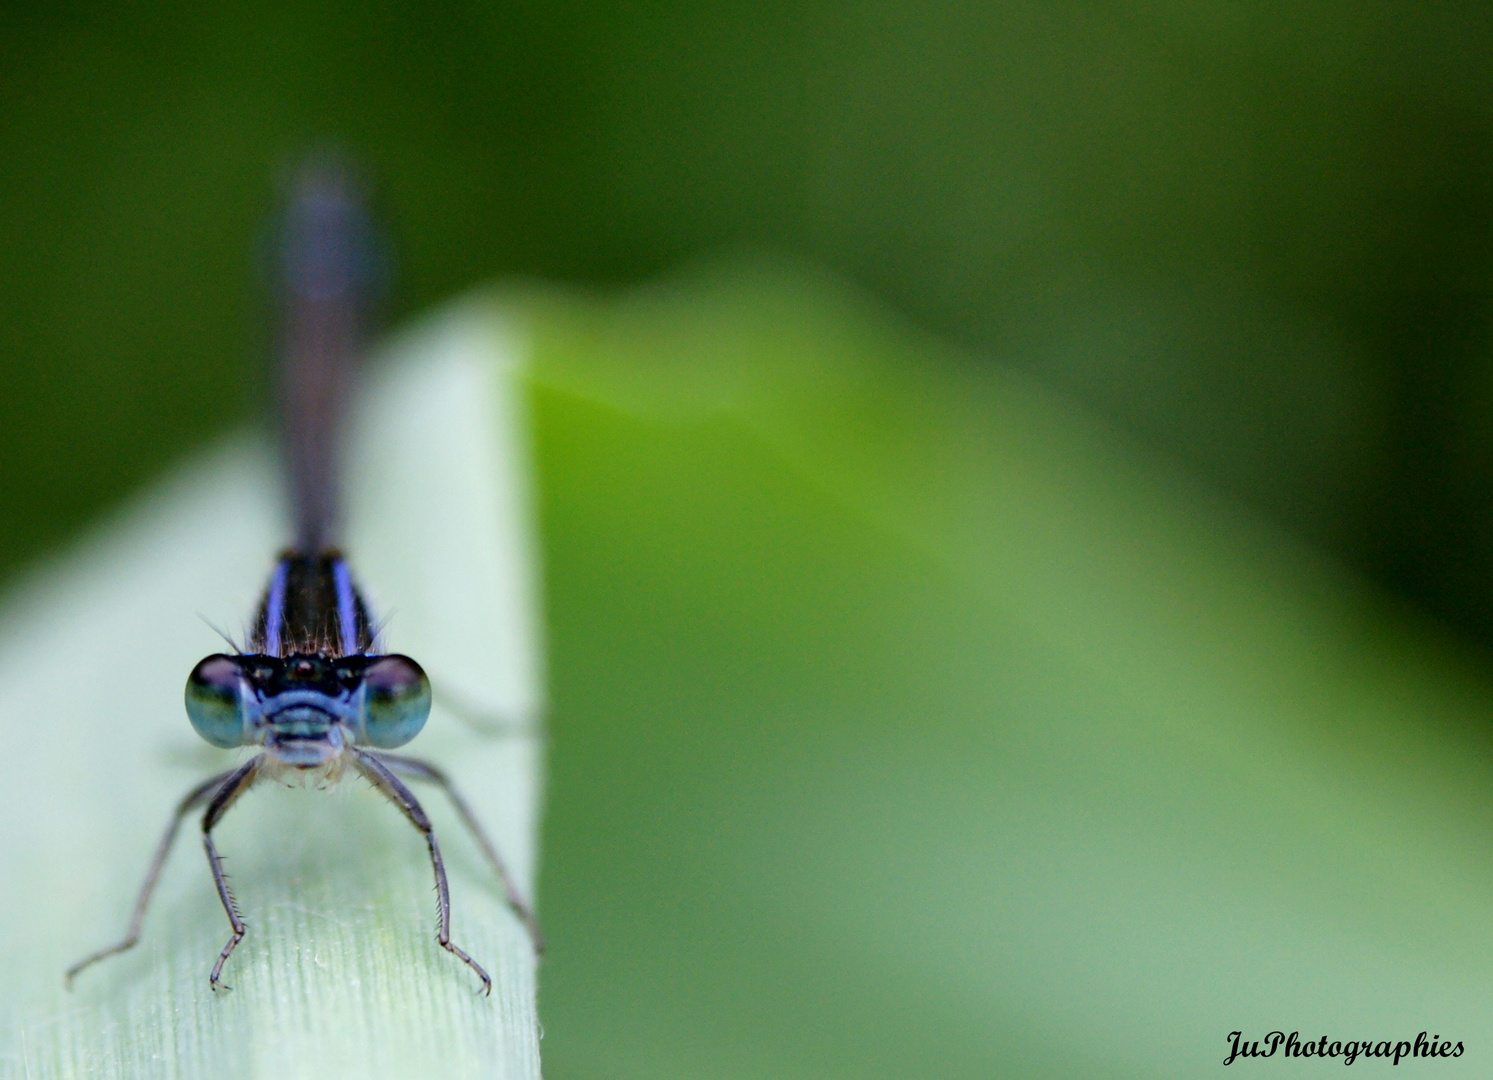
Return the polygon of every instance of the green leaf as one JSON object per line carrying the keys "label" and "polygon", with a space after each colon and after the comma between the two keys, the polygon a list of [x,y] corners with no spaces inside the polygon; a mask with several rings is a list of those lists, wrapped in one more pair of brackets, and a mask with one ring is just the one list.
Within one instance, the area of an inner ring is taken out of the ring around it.
{"label": "green leaf", "polygon": [[[546,913],[557,945],[545,971],[546,1072],[553,1077],[1179,1077],[1218,1073],[1233,1030],[1339,1040],[1413,1040],[1421,1030],[1466,1044],[1448,1076],[1487,1072],[1493,956],[1493,690],[1454,646],[1338,566],[1023,378],[955,354],[815,276],[760,268],[710,270],[603,301],[539,305],[535,393],[556,707],[546,845]],[[1316,1077],[1337,1063],[1277,1057],[1252,1071]]]}

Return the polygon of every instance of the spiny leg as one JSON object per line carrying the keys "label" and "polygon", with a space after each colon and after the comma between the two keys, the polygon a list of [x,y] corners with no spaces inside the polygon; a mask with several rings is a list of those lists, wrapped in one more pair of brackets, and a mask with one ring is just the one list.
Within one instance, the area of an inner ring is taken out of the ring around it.
{"label": "spiny leg", "polygon": [[202,822],[204,846],[216,888],[232,929],[232,935],[222,951],[210,974],[210,988],[215,991],[226,984],[220,983],[220,974],[227,959],[245,936],[246,927],[238,910],[222,867],[222,860],[211,837],[211,831],[241,794],[249,789],[257,779],[264,755],[258,755],[230,776],[217,791],[209,805]]}
{"label": "spiny leg", "polygon": [[400,809],[411,823],[426,839],[435,877],[438,902],[438,921],[437,940],[440,945],[465,963],[482,981],[484,993],[491,994],[492,980],[481,966],[451,940],[449,888],[442,857],[431,823],[414,795],[379,758],[370,753],[354,748],[354,765],[366,779]]}
{"label": "spiny leg", "polygon": [[422,760],[391,754],[378,754],[376,758],[390,769],[412,779],[434,784],[443,790],[500,880],[508,904],[524,924],[536,954],[542,956],[545,950],[545,942],[532,909],[522,896],[496,849],[468,804],[445,773],[437,767]]}
{"label": "spiny leg", "polygon": [[65,974],[65,984],[70,990],[74,979],[84,969],[99,961],[132,948],[139,940],[148,907],[183,817],[207,799],[235,774],[230,770],[212,777],[193,788],[180,800],[158,845],[139,893],[126,936],[115,944],[91,954],[69,968]]}

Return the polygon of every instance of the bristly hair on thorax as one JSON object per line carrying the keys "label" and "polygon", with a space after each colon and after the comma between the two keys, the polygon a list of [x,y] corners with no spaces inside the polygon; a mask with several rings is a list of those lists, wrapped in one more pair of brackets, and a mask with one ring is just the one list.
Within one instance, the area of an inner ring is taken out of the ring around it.
{"label": "bristly hair on thorax", "polygon": [[377,652],[377,635],[364,602],[352,580],[346,559],[337,550],[326,550],[310,556],[293,551],[283,553],[277,563],[249,634],[249,651],[270,656],[317,655],[331,659]]}

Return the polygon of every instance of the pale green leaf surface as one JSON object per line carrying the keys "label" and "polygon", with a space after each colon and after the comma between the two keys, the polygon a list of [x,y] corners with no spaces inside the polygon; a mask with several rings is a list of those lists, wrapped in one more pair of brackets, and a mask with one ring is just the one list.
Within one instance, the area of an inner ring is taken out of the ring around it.
{"label": "pale green leaf surface", "polygon": [[[6,928],[0,962],[0,1074],[9,1077],[538,1077],[535,963],[524,930],[504,905],[498,885],[438,792],[420,793],[443,841],[453,894],[453,938],[491,971],[495,990],[485,999],[471,973],[436,945],[431,869],[419,833],[363,782],[349,779],[330,792],[260,785],[235,807],[217,832],[250,933],[224,971],[232,992],[211,994],[206,976],[229,931],[211,885],[194,819],[184,826],[137,949],[84,972],[70,995],[61,979],[68,964],[121,935],[147,861],[174,801],[200,778],[245,756],[210,750],[191,731],[181,705],[183,679],[199,657],[224,647],[204,618],[239,637],[284,534],[272,456],[259,440],[240,439],[178,474],[10,595],[0,616],[0,719],[8,777],[0,792],[0,924]],[[542,746],[536,735],[478,735],[440,707],[442,690],[498,719],[533,726],[543,702],[517,339],[501,321],[468,307],[451,311],[404,335],[369,371],[352,430],[349,551],[393,648],[421,659],[436,687],[437,709],[410,751],[446,767],[474,805],[525,891],[533,889]]]}

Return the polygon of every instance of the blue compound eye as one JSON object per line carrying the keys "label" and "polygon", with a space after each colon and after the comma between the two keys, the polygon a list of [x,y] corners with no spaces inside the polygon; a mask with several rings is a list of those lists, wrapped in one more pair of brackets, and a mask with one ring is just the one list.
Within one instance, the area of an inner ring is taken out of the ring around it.
{"label": "blue compound eye", "polygon": [[396,654],[379,657],[371,662],[364,671],[364,698],[362,742],[380,749],[391,749],[407,743],[419,733],[427,719],[431,705],[431,693],[428,679],[419,665],[408,657]]}
{"label": "blue compound eye", "polygon": [[194,668],[187,682],[185,697],[186,710],[193,727],[205,740],[216,746],[227,748],[241,746],[244,741],[242,695],[248,691],[238,662],[231,656],[216,654],[204,659]]}

